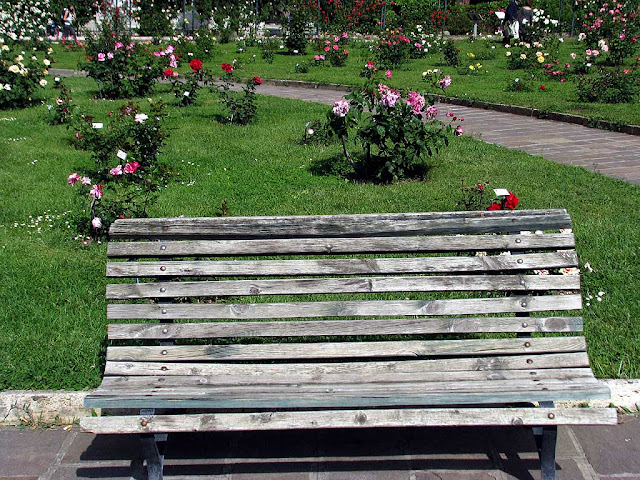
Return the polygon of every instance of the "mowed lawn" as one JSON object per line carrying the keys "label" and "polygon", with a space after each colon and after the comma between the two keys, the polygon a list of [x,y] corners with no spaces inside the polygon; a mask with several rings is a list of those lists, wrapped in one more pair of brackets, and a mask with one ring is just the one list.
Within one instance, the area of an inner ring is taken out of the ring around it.
{"label": "mowed lawn", "polygon": [[[489,180],[493,186],[511,189],[521,200],[519,208],[566,208],[573,217],[581,266],[588,262],[594,271],[583,270],[583,286],[585,329],[594,371],[600,377],[639,377],[640,371],[640,271],[638,253],[640,242],[640,188],[574,167],[555,164],[544,159],[463,137],[454,140],[449,148],[429,160],[432,166],[427,181],[407,181],[392,185],[350,183],[339,177],[312,174],[311,165],[340,153],[340,145],[306,146],[298,143],[307,121],[324,118],[327,106],[259,96],[259,119],[247,128],[211,123],[220,106],[215,96],[203,90],[197,106],[186,108],[170,107],[166,125],[171,135],[160,159],[177,167],[180,177],[164,189],[150,212],[151,216],[214,216],[225,198],[232,215],[267,215],[442,211],[456,210],[461,185]],[[69,143],[74,130],[46,124],[46,106],[0,112],[0,284],[0,389],[83,389],[98,386],[106,348],[105,285],[105,244],[82,245],[65,222],[81,206],[76,192],[65,183],[68,174],[89,165],[88,153],[75,150]],[[125,102],[91,101],[96,89],[91,79],[67,79],[76,104],[99,121],[107,121],[106,112]],[[162,98],[171,105],[175,100],[162,85],[154,98]]]}

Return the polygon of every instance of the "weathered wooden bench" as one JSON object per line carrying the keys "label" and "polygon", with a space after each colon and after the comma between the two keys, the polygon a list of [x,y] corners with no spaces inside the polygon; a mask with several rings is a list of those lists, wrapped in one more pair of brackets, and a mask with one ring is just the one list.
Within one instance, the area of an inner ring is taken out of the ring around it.
{"label": "weathered wooden bench", "polygon": [[584,337],[566,335],[582,331],[582,318],[561,313],[581,308],[579,276],[559,273],[578,266],[574,235],[563,230],[572,226],[565,210],[516,211],[269,217],[133,219],[115,221],[109,232],[107,277],[136,280],[107,286],[107,319],[144,322],[109,324],[105,377],[100,387],[85,398],[87,408],[138,409],[127,415],[83,418],[82,428],[95,433],[140,433],[150,478],[162,478],[162,443],[171,432],[422,426],[532,426],[538,442],[543,479],[555,479],[556,427],[562,424],[615,424],[615,409],[556,408],[553,402],[610,398],[608,389],[596,380],[590,368]]}

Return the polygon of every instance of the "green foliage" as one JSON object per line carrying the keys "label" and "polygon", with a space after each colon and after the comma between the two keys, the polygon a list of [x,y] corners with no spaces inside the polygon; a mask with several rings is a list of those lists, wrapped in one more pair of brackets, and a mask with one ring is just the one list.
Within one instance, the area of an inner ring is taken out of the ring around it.
{"label": "green foliage", "polygon": [[285,24],[285,33],[284,42],[289,54],[304,55],[306,52],[307,40],[305,32],[308,19],[308,16],[302,8],[294,8]]}
{"label": "green foliage", "polygon": [[490,181],[481,182],[471,185],[465,185],[464,180],[462,182],[460,197],[456,205],[460,210],[467,211],[483,211],[487,209],[491,203],[492,192],[490,193],[489,187]]}
{"label": "green foliage", "polygon": [[274,38],[268,38],[266,39],[262,39],[259,44],[262,60],[263,58],[267,64],[272,64],[274,60],[275,54],[280,48],[281,44],[279,41]]}
{"label": "green foliage", "polygon": [[411,54],[412,48],[411,40],[407,37],[395,31],[390,31],[386,36],[382,38],[376,48],[375,53],[376,63],[383,67],[388,68],[397,67],[405,63],[409,60]]}
{"label": "green foliage", "polygon": [[27,37],[32,39],[45,36],[46,28],[54,18],[53,17],[49,0],[28,0],[14,1],[0,0],[0,43],[11,43],[17,41],[21,41]]}
{"label": "green foliage", "polygon": [[56,83],[56,88],[59,89],[59,96],[52,104],[48,105],[49,124],[54,125],[65,124],[69,125],[73,119],[73,111],[75,107],[71,104],[72,98],[70,94],[71,92],[61,80]]}
{"label": "green foliage", "polygon": [[639,78],[637,73],[633,73],[629,71],[625,72],[620,70],[611,70],[607,71],[603,71],[598,75],[591,77],[583,76],[579,78],[577,85],[577,96],[579,101],[588,102],[597,102],[613,104],[620,103],[628,103],[634,101],[637,97],[639,90],[638,82]]}
{"label": "green foliage", "polygon": [[507,86],[505,87],[505,91],[510,92],[530,92],[534,90],[533,83],[530,78],[530,75],[525,74],[521,77],[517,77],[507,83]]}
{"label": "green foliage", "polygon": [[246,81],[242,88],[242,92],[235,92],[231,90],[235,83],[239,83],[240,80],[233,76],[233,67],[228,64],[223,64],[223,70],[227,66],[225,74],[222,78],[224,83],[218,89],[220,97],[226,111],[226,113],[220,117],[222,123],[241,125],[247,125],[256,119],[257,113],[256,96],[255,91],[256,87],[262,84],[261,78],[256,76]]}
{"label": "green foliage", "polygon": [[137,5],[139,9],[139,35],[150,36],[158,40],[164,36],[170,36],[173,32],[173,28],[171,23],[171,19],[178,14],[177,10],[171,7],[171,1],[169,4],[155,0],[138,0]]}
{"label": "green foliage", "polygon": [[459,57],[459,53],[460,51],[452,40],[447,40],[442,44],[441,49],[445,64],[454,67],[458,66],[460,62]]}

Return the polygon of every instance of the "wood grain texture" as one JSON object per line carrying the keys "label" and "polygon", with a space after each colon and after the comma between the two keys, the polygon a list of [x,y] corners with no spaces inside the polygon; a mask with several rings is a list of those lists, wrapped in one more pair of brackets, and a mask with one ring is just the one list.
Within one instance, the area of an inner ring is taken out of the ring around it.
{"label": "wood grain texture", "polygon": [[110,227],[109,234],[111,239],[134,238],[180,239],[243,239],[268,238],[378,236],[463,234],[470,233],[500,233],[571,228],[571,221],[565,210],[518,210],[520,211],[411,213],[307,216],[267,217],[170,218],[126,219],[116,220]]}
{"label": "wood grain texture", "polygon": [[107,349],[107,361],[157,361],[162,362],[185,361],[243,361],[254,360],[258,361],[296,359],[383,358],[411,358],[436,356],[509,355],[547,353],[578,352],[587,350],[584,337],[523,338],[448,340],[357,342],[227,345],[138,346],[112,346]]}
{"label": "wood grain texture", "polygon": [[534,312],[554,310],[572,310],[581,308],[581,295],[518,296],[498,298],[481,298],[438,300],[365,300],[343,301],[263,303],[241,304],[107,304],[107,319],[248,319],[342,317],[383,316],[424,316],[489,314],[519,312]]}
{"label": "wood grain texture", "polygon": [[165,339],[249,337],[272,337],[370,335],[423,334],[448,333],[497,332],[515,332],[519,333],[538,332],[582,332],[583,321],[582,317],[535,317],[524,319],[520,317],[465,317],[458,318],[392,319],[324,321],[274,321],[185,323],[163,324],[109,324],[108,329],[108,339],[114,340]]}
{"label": "wood grain texture", "polygon": [[268,295],[328,294],[351,293],[419,292],[438,291],[511,291],[518,292],[556,290],[580,290],[580,278],[576,275],[458,275],[454,276],[371,277],[239,280],[188,282],[162,282],[107,285],[106,295],[108,300],[121,300],[147,298],[166,298],[189,297]]}
{"label": "wood grain texture", "polygon": [[162,433],[185,432],[279,430],[333,428],[394,427],[467,426],[530,426],[553,425],[615,425],[618,419],[614,408],[596,409],[500,408],[444,408],[440,409],[369,410],[351,410],[299,412],[227,413],[216,413],[173,415],[159,415],[150,417],[130,416],[102,417],[87,417],[82,419],[80,424],[83,430],[94,433]]}
{"label": "wood grain texture", "polygon": [[577,256],[575,252],[563,251],[562,252],[498,256],[454,257],[375,258],[349,259],[290,260],[173,261],[125,262],[107,262],[107,277],[129,277],[230,276],[291,276],[314,275],[368,275],[471,272],[498,272],[505,271],[561,268],[577,266]]}
{"label": "wood grain texture", "polygon": [[284,372],[310,376],[341,375],[355,375],[368,376],[373,375],[457,372],[462,371],[497,371],[514,370],[580,368],[589,367],[588,355],[584,352],[552,354],[529,354],[504,356],[490,356],[475,358],[445,358],[430,360],[375,361],[338,363],[290,363],[280,364],[268,363],[256,364],[234,363],[180,363],[160,361],[156,362],[130,361],[107,361],[105,368],[105,376],[145,376],[149,375],[168,376],[200,375],[207,376],[245,376],[266,377],[274,375],[280,375]]}
{"label": "wood grain texture", "polygon": [[322,238],[296,238],[253,240],[194,240],[143,242],[138,241],[124,242],[112,242],[108,243],[107,256],[114,258],[191,256],[274,255],[317,254],[396,253],[416,253],[462,251],[479,251],[529,249],[566,249],[575,247],[575,239],[573,234],[559,234],[507,235],[470,235],[448,236],[408,237]]}

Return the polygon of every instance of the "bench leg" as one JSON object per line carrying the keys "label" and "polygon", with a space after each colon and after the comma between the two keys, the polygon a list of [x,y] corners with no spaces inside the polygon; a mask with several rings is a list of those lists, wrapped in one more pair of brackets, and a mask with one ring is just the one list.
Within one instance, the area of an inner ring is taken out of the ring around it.
{"label": "bench leg", "polygon": [[541,465],[541,476],[542,480],[556,480],[556,452],[557,426],[547,426],[543,427],[534,427],[534,433],[539,454]]}
{"label": "bench leg", "polygon": [[167,434],[141,434],[140,436],[143,456],[147,466],[147,476],[148,480],[163,480],[164,451],[164,445],[167,439]]}

